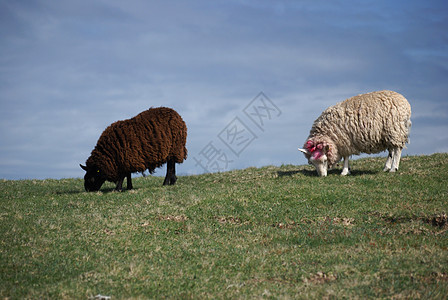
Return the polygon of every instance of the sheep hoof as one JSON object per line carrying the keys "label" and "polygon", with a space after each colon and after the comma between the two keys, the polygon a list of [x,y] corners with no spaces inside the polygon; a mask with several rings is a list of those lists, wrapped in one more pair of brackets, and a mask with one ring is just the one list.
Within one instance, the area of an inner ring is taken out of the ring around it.
{"label": "sheep hoof", "polygon": [[341,176],[345,176],[350,174],[350,171],[348,170],[343,170],[341,174]]}
{"label": "sheep hoof", "polygon": [[383,170],[383,172],[387,172],[392,170],[391,169],[387,167],[386,166]]}
{"label": "sheep hoof", "polygon": [[391,168],[389,172],[392,173],[396,172],[397,171],[399,170],[396,168]]}

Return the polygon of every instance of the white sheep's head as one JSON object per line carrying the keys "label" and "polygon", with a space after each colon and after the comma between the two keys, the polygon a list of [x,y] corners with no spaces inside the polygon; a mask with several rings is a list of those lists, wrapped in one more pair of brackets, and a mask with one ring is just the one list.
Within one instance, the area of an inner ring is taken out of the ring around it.
{"label": "white sheep's head", "polygon": [[328,166],[328,159],[327,154],[330,149],[329,145],[325,143],[321,143],[315,144],[313,141],[309,140],[304,144],[304,149],[298,148],[299,151],[303,152],[309,163],[315,166],[316,169],[319,176],[323,177],[327,176]]}

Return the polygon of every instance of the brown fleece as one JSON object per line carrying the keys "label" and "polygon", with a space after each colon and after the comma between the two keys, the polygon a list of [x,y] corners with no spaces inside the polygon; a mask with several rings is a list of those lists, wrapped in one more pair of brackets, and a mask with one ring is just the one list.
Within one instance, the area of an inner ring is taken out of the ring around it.
{"label": "brown fleece", "polygon": [[108,181],[115,182],[131,173],[140,172],[147,170],[151,173],[157,168],[172,159],[177,163],[182,163],[187,157],[186,141],[187,135],[187,129],[186,125],[179,114],[172,109],[164,107],[151,108],[130,119],[116,122],[112,124],[104,130],[90,156],[86,162],[87,167],[95,167],[102,171]]}

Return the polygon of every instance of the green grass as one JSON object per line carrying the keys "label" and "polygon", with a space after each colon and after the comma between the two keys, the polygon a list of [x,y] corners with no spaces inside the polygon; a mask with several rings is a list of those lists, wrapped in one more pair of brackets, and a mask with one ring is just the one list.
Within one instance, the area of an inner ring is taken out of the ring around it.
{"label": "green grass", "polygon": [[445,298],[448,293],[448,153],[435,155],[403,157],[400,170],[397,174],[382,173],[384,158],[368,158],[352,161],[352,175],[344,177],[338,175],[340,168],[331,172],[327,178],[318,178],[311,166],[289,166],[253,168],[222,173],[180,177],[175,186],[162,187],[163,177],[135,178],[133,191],[113,192],[114,184],[104,184],[101,193],[85,193],[82,179],[0,181],[0,298],[17,298],[85,299],[100,294],[110,296],[114,299],[131,298],[303,298]]}

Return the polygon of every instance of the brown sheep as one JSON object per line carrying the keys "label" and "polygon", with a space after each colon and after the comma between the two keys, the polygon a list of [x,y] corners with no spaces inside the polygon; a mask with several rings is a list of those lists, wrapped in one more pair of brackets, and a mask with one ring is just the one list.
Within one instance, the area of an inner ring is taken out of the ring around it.
{"label": "brown sheep", "polygon": [[98,191],[106,180],[117,184],[115,190],[121,191],[124,178],[127,177],[127,190],[132,189],[131,173],[143,172],[148,169],[150,173],[167,162],[167,172],[163,185],[174,185],[177,179],[175,172],[175,163],[182,163],[187,157],[186,141],[187,135],[187,127],[179,114],[171,108],[160,107],[147,110],[130,119],[116,122],[112,124],[104,130],[90,156],[86,162],[86,166],[80,165],[82,169],[86,171],[84,184],[86,191]]}

